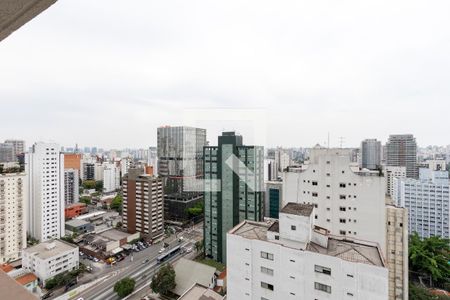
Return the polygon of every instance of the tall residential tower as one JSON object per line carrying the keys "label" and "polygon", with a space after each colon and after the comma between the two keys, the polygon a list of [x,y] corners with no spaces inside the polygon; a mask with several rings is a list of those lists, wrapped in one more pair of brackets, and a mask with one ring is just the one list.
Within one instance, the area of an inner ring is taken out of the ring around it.
{"label": "tall residential tower", "polygon": [[204,240],[205,244],[205,254],[220,262],[226,263],[226,233],[243,220],[261,221],[263,219],[264,189],[264,150],[262,146],[243,146],[242,136],[237,135],[233,132],[224,132],[218,139],[218,146],[204,146],[205,202]]}

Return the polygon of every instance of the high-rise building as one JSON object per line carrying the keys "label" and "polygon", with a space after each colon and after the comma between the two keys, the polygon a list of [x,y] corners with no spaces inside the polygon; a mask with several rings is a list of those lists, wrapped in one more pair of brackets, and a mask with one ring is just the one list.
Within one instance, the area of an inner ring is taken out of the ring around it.
{"label": "high-rise building", "polygon": [[0,262],[3,263],[20,259],[22,255],[22,249],[26,247],[26,221],[25,210],[27,198],[26,187],[26,177],[25,173],[10,173],[8,174],[0,174],[0,258]]}
{"label": "high-rise building", "polygon": [[205,246],[205,255],[221,262],[226,263],[226,233],[240,222],[244,220],[262,221],[264,212],[263,206],[264,202],[264,150],[262,146],[249,146],[243,145],[242,137],[234,132],[224,132],[218,139],[218,146],[204,146],[205,202],[204,240]]}
{"label": "high-rise building", "polygon": [[83,163],[83,175],[82,179],[85,180],[94,180],[95,178],[95,164],[93,163]]}
{"label": "high-rise building", "polygon": [[118,167],[113,163],[107,163],[103,164],[103,191],[106,193],[112,192],[118,190],[120,187],[120,171]]}
{"label": "high-rise building", "polygon": [[409,134],[403,135],[391,135],[386,145],[386,166],[402,166],[406,167],[406,172],[407,178],[418,178],[417,157],[417,147],[416,140],[413,135]]}
{"label": "high-rise building", "polygon": [[394,179],[397,178],[402,179],[406,178],[406,167],[400,167],[386,166],[385,169],[386,178],[387,184],[387,188],[386,193],[391,199],[393,198],[394,186]]}
{"label": "high-rise building", "polygon": [[52,143],[47,143],[39,142],[34,144],[31,150],[26,156],[26,171],[28,178],[28,233],[33,237],[42,242],[55,238],[60,238],[64,233],[64,156],[60,151],[59,145]]}
{"label": "high-rise building", "polygon": [[25,143],[26,142],[22,140],[10,139],[9,140],[5,140],[5,144],[9,144],[13,146],[14,152],[14,156],[17,157],[17,155],[22,154],[26,152]]}
{"label": "high-rise building", "polygon": [[425,238],[432,236],[437,236],[445,238],[450,238],[450,190],[449,173],[446,171],[433,171],[429,169],[420,169],[420,176],[418,180],[414,179],[394,179],[394,195],[393,199],[397,205],[408,209],[409,215],[409,233],[417,232],[420,237]]}
{"label": "high-rise building", "polygon": [[73,169],[78,170],[79,174],[81,173],[82,168],[81,166],[82,154],[70,153],[64,153],[64,168],[67,169]]}
{"label": "high-rise building", "polygon": [[366,168],[370,170],[378,170],[381,165],[381,142],[376,140],[377,139],[367,139],[361,142],[361,166],[362,168]]}
{"label": "high-rise building", "polygon": [[165,194],[165,218],[174,221],[185,222],[190,219],[188,209],[197,205],[202,202],[203,196],[201,182],[199,182],[203,177],[203,162],[202,160],[203,148],[206,144],[206,129],[183,126],[176,127],[168,126],[158,128],[157,135],[157,156],[158,162],[157,171],[159,175],[164,178]]}
{"label": "high-rise building", "polygon": [[282,189],[283,181],[266,181],[265,208],[265,217],[274,218],[278,219],[280,210],[283,202],[282,197]]}
{"label": "high-rise building", "polygon": [[[397,249],[389,249],[393,245],[387,241],[388,233],[388,224],[386,220],[387,208],[386,183],[382,172],[363,169],[362,171],[357,163],[351,163],[351,149],[327,149],[318,147],[311,150],[309,161],[297,171],[283,173],[283,200],[300,203],[310,203],[315,206],[314,215],[315,224],[328,230],[332,235],[341,236],[369,241],[379,244],[384,256],[388,259],[388,263],[404,265],[407,260],[407,252],[395,252]],[[404,291],[394,298],[389,298],[394,300],[407,299],[407,286],[399,286],[405,279],[400,281],[391,276],[392,280],[389,284],[390,289]],[[403,242],[408,241],[405,236]],[[395,268],[389,267],[390,271]]]}
{"label": "high-rise building", "polygon": [[64,202],[65,206],[66,206],[79,202],[79,171],[75,169],[65,169],[64,172]]}
{"label": "high-rise building", "polygon": [[369,299],[388,300],[388,271],[383,254],[378,244],[354,238],[350,239],[329,235],[327,230],[314,225],[314,206],[305,204],[289,203],[280,211],[280,219],[272,224],[265,222],[244,221],[229,231],[227,239],[227,298],[232,299]]}
{"label": "high-rise building", "polygon": [[290,166],[292,162],[291,157],[291,156],[288,150],[280,148],[277,148],[275,151],[275,161],[279,172],[283,172],[286,168]]}
{"label": "high-rise building", "polygon": [[13,145],[5,143],[0,143],[0,163],[8,162],[12,162],[16,161],[16,157],[14,154],[14,149]]}
{"label": "high-rise building", "polygon": [[154,239],[164,235],[164,208],[163,179],[145,174],[143,169],[135,169],[131,168],[123,178],[122,193],[123,191],[123,226],[128,232],[133,234],[139,232],[149,239]]}

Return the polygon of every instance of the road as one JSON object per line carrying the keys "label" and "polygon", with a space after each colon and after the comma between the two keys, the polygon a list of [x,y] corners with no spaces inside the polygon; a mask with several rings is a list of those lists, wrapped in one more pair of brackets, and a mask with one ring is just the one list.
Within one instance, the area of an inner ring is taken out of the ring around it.
{"label": "road", "polygon": [[[148,248],[141,252],[133,253],[133,259],[132,263],[129,255],[124,261],[120,262],[113,267],[105,267],[109,269],[102,272],[103,276],[107,276],[105,279],[75,296],[74,299],[82,298],[88,300],[119,299],[113,289],[115,283],[120,280],[126,277],[130,277],[136,280],[135,291],[144,285],[149,285],[152,278],[161,265],[157,265],[156,258],[160,255],[158,251],[162,247],[162,243],[159,243]],[[165,240],[169,245],[169,250],[176,246],[181,245],[186,248],[194,248],[194,241],[191,240],[193,234],[185,231],[177,235],[184,238],[183,242],[179,244],[177,236],[172,236],[172,241]],[[172,262],[188,253],[178,253],[178,254],[170,258],[167,262]],[[146,259],[150,259],[147,263],[143,263]],[[102,276],[96,276],[98,278]]]}

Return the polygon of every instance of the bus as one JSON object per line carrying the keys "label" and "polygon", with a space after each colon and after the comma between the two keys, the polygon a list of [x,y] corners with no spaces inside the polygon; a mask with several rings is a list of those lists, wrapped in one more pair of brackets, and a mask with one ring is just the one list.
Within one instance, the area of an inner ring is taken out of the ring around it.
{"label": "bus", "polygon": [[170,258],[171,257],[177,254],[181,250],[181,246],[177,246],[167,251],[169,252],[164,253],[157,257],[157,262],[158,264],[163,262]]}

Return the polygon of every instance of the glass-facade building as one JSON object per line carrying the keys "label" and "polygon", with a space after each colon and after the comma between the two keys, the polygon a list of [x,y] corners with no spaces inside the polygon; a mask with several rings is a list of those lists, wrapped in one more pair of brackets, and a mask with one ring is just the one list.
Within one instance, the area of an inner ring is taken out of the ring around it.
{"label": "glass-facade building", "polygon": [[242,144],[242,136],[237,135],[233,132],[224,132],[218,139],[218,146],[206,146],[203,151],[204,169],[204,180],[205,215],[204,230],[205,255],[226,264],[226,233],[243,220],[262,221],[264,212],[264,148],[260,146],[246,146]]}

